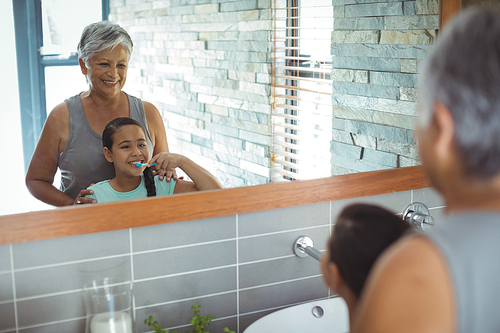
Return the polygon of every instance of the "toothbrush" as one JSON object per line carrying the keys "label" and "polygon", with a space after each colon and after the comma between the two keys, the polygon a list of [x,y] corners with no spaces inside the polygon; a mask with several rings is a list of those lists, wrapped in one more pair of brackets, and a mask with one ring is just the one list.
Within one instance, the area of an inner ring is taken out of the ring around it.
{"label": "toothbrush", "polygon": [[[138,163],[137,162],[136,167],[140,167],[145,166],[149,163]],[[156,162],[151,165],[152,166],[156,164],[156,163]]]}

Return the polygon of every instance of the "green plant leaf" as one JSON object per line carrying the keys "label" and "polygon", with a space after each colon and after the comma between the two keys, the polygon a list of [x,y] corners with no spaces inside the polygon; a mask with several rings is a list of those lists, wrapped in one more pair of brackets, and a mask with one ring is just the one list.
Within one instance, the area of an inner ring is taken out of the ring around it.
{"label": "green plant leaf", "polygon": [[[190,321],[191,325],[192,333],[210,333],[204,329],[211,324],[213,319],[217,318],[211,314],[203,315],[199,315],[200,309],[201,307],[197,301],[192,306],[193,312],[193,316]],[[169,333],[169,330],[161,328],[163,327],[157,323],[159,322],[155,320],[151,314],[147,319],[144,320],[144,323],[149,326],[151,330],[152,330],[156,333]],[[228,333],[236,333],[230,330],[227,327],[223,329],[223,332]],[[176,333],[175,331],[171,333]]]}

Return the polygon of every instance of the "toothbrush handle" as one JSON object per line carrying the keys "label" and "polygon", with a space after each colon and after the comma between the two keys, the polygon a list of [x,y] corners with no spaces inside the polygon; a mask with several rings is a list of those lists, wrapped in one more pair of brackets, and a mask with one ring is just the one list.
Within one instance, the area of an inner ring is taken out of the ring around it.
{"label": "toothbrush handle", "polygon": [[[138,167],[146,166],[148,164],[146,163],[139,163],[135,165]],[[156,162],[151,165],[152,166],[156,164],[156,163]]]}

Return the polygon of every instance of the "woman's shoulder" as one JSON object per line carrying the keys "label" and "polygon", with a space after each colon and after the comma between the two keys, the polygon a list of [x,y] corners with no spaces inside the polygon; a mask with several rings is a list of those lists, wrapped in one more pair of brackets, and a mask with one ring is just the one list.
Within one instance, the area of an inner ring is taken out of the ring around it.
{"label": "woman's shoulder", "polygon": [[71,96],[69,97],[64,100],[64,103],[72,103],[79,102],[81,98],[81,96],[85,96],[83,95],[87,93],[86,92],[82,92],[77,94],[73,96]]}
{"label": "woman's shoulder", "polygon": [[147,118],[152,118],[161,117],[158,109],[151,103],[146,101],[142,101],[143,106],[144,108],[145,114]]}
{"label": "woman's shoulder", "polygon": [[145,111],[150,110],[153,108],[156,109],[156,107],[151,103],[143,100],[137,97],[122,91],[122,95],[123,93],[129,101],[129,102],[137,105],[141,103]]}
{"label": "woman's shoulder", "polygon": [[127,93],[123,92],[125,94],[129,101],[131,107],[139,108],[139,105],[142,105],[146,119],[149,125],[150,121],[156,122],[159,120],[161,120],[161,116],[158,109],[151,103],[140,99],[134,96]]}
{"label": "woman's shoulder", "polygon": [[67,137],[69,130],[69,116],[67,104],[63,102],[57,105],[49,114],[45,123],[44,128],[45,131],[49,131],[55,133],[57,132],[60,137]]}
{"label": "woman's shoulder", "polygon": [[81,104],[80,97],[81,93],[70,97],[66,99],[62,102],[55,106],[49,114],[47,118],[47,122],[62,122],[65,124],[69,124],[69,113],[70,105],[77,103]]}
{"label": "woman's shoulder", "polygon": [[55,106],[49,114],[48,116],[48,120],[51,117],[60,117],[65,115],[68,116],[68,106],[66,102],[66,101]]}

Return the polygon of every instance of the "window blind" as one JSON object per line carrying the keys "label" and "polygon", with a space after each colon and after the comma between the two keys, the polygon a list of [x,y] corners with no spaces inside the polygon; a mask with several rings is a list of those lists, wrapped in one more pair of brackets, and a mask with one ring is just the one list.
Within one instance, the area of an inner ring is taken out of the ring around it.
{"label": "window blind", "polygon": [[333,26],[333,8],[331,0],[273,0],[273,75],[272,88],[273,106],[272,111],[271,182],[288,181],[329,176],[331,172],[329,151],[331,138],[331,89],[331,60],[330,49]]}

